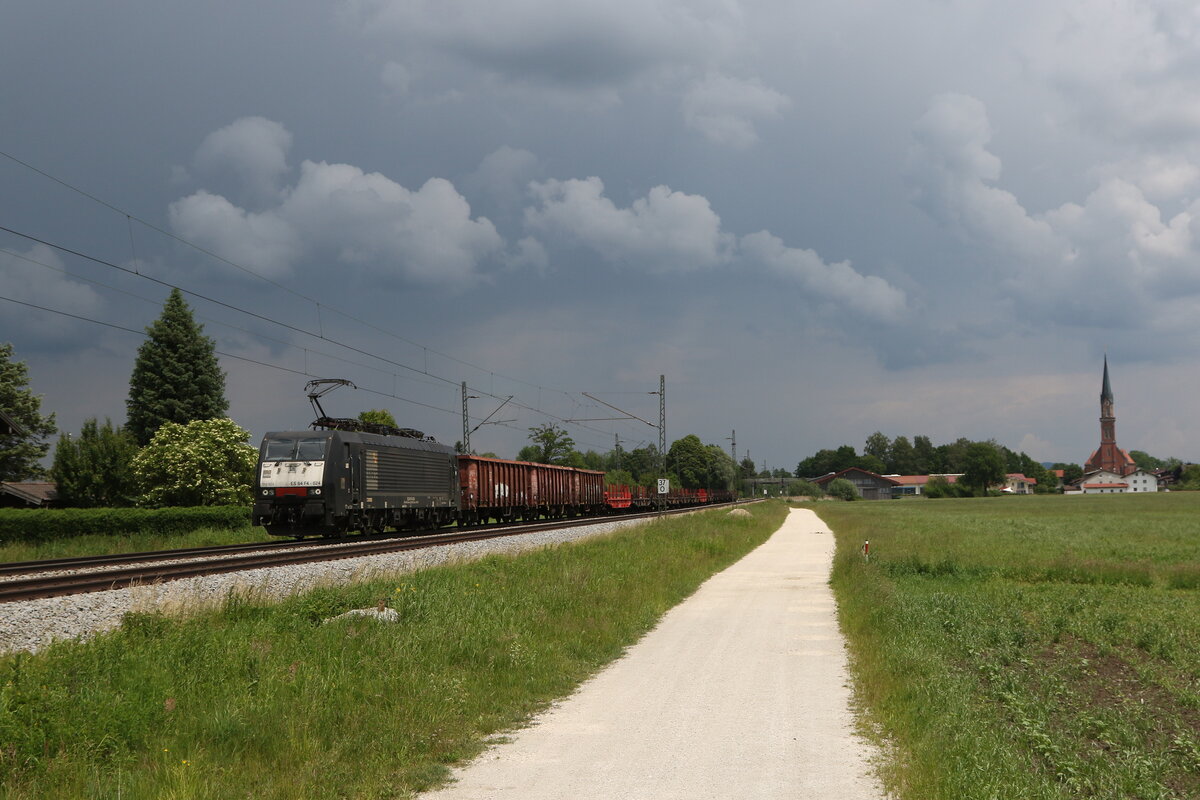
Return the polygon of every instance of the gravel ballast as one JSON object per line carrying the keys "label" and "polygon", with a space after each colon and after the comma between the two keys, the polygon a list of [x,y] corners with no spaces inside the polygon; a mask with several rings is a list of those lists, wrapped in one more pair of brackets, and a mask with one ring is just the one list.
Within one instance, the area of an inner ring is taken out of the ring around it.
{"label": "gravel ballast", "polygon": [[57,640],[83,638],[117,627],[127,612],[159,612],[180,615],[220,605],[231,596],[246,595],[268,600],[279,599],[320,586],[342,585],[375,577],[404,574],[453,561],[470,561],[492,554],[510,554],[611,533],[623,527],[646,523],[642,520],[607,520],[592,525],[495,538],[481,541],[431,547],[418,550],[316,563],[249,570],[233,573],[182,579],[158,584],[93,593],[2,604],[0,608],[0,654],[21,651],[34,652]]}

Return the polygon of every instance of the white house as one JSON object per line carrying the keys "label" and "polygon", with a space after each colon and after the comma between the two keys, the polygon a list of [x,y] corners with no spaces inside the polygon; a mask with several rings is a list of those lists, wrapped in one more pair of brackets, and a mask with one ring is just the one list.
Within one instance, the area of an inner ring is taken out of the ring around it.
{"label": "white house", "polygon": [[1084,494],[1116,493],[1125,493],[1128,489],[1128,484],[1124,476],[1108,470],[1095,470],[1085,474],[1077,484]]}
{"label": "white house", "polygon": [[1159,491],[1159,482],[1156,476],[1142,469],[1138,469],[1127,475],[1122,475],[1106,470],[1099,470],[1087,473],[1078,483],[1078,489],[1084,494],[1113,493],[1134,493],[1155,492]]}
{"label": "white house", "polygon": [[1155,492],[1159,491],[1159,482],[1157,476],[1142,469],[1138,470],[1128,475],[1124,476],[1124,481],[1129,485],[1128,492]]}

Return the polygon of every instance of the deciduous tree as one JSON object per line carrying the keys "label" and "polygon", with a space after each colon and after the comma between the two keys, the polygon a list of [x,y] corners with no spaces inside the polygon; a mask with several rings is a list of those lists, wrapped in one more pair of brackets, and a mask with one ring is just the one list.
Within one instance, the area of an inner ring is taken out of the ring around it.
{"label": "deciduous tree", "polygon": [[[567,462],[571,453],[575,446],[573,438],[563,429],[552,423],[549,423],[529,428],[529,438],[536,450],[535,457],[528,460],[548,464],[563,464]],[[523,455],[527,452],[522,450]]]}
{"label": "deciduous tree", "polygon": [[1082,467],[1078,464],[1062,462],[1058,462],[1052,465],[1052,470],[1063,470],[1063,480],[1064,484],[1069,484],[1079,480],[1083,474]]}
{"label": "deciduous tree", "polygon": [[896,437],[891,443],[887,460],[888,471],[896,474],[907,475],[917,474],[917,459],[915,449],[906,436],[901,435]]}
{"label": "deciduous tree", "polygon": [[876,431],[869,436],[866,440],[864,448],[864,455],[871,455],[885,462],[888,456],[890,446],[890,442],[887,436],[880,431]]}
{"label": "deciduous tree", "polygon": [[942,471],[937,456],[937,450],[933,445],[929,437],[924,435],[916,435],[913,440],[913,448],[915,461],[914,474],[928,474]]}
{"label": "deciduous tree", "polygon": [[83,507],[121,507],[133,505],[137,494],[132,463],[139,449],[133,437],[121,427],[114,427],[109,419],[100,427],[95,417],[85,421],[78,437],[72,438],[65,434],[61,436],[56,447],[51,475],[56,484],[59,503],[66,506]]}
{"label": "deciduous tree", "polygon": [[371,424],[385,425],[394,428],[398,428],[399,426],[391,412],[385,409],[374,409],[361,412],[358,417],[359,421]]}
{"label": "deciduous tree", "polygon": [[249,433],[229,418],[192,421],[184,425],[168,422],[162,424],[151,441],[134,459],[133,468],[140,491],[138,505],[154,507],[169,506],[248,505],[257,459],[257,450],[248,444]]}
{"label": "deciduous tree", "polygon": [[0,408],[18,430],[7,434],[8,426],[0,427],[0,481],[18,481],[44,477],[45,471],[38,462],[48,453],[50,445],[46,439],[56,432],[55,417],[53,413],[43,416],[41,412],[41,397],[34,395],[29,387],[28,371],[24,362],[13,360],[14,348],[10,343],[1,343],[0,348]]}
{"label": "deciduous tree", "polygon": [[958,483],[984,493],[990,486],[1002,483],[1005,477],[1005,460],[999,449],[991,442],[975,442],[967,445],[964,456],[964,472]]}
{"label": "deciduous tree", "polygon": [[682,483],[682,488],[693,489],[705,486],[708,472],[708,455],[703,444],[697,435],[691,434],[673,442],[667,453],[667,466],[669,471],[679,476]]}
{"label": "deciduous tree", "polygon": [[853,483],[844,478],[837,478],[829,482],[825,492],[830,495],[844,500],[851,501],[859,499],[859,495]]}

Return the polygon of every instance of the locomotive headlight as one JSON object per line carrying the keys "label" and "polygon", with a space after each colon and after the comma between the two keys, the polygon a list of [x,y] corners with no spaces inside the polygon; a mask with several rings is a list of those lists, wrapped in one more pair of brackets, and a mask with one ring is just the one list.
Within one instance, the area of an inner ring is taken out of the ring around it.
{"label": "locomotive headlight", "polygon": [[319,488],[314,488],[311,492],[315,495],[320,495],[321,493],[321,489]]}
{"label": "locomotive headlight", "polygon": [[270,494],[270,489],[262,489],[262,495],[265,496],[269,496]]}

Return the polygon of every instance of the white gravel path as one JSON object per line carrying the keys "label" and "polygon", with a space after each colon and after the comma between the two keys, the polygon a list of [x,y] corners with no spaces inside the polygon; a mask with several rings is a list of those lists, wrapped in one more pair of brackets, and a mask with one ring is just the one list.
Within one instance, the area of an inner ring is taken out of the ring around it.
{"label": "white gravel path", "polygon": [[733,566],[706,582],[695,595],[673,610],[622,658],[532,724],[457,773],[458,781],[446,789],[423,796],[431,800],[563,800],[643,800],[759,798],[819,798],[823,800],[872,800],[885,797],[872,772],[873,748],[853,732],[845,652],[828,580],[834,547],[833,536],[812,510],[792,510],[783,526],[767,542]]}

